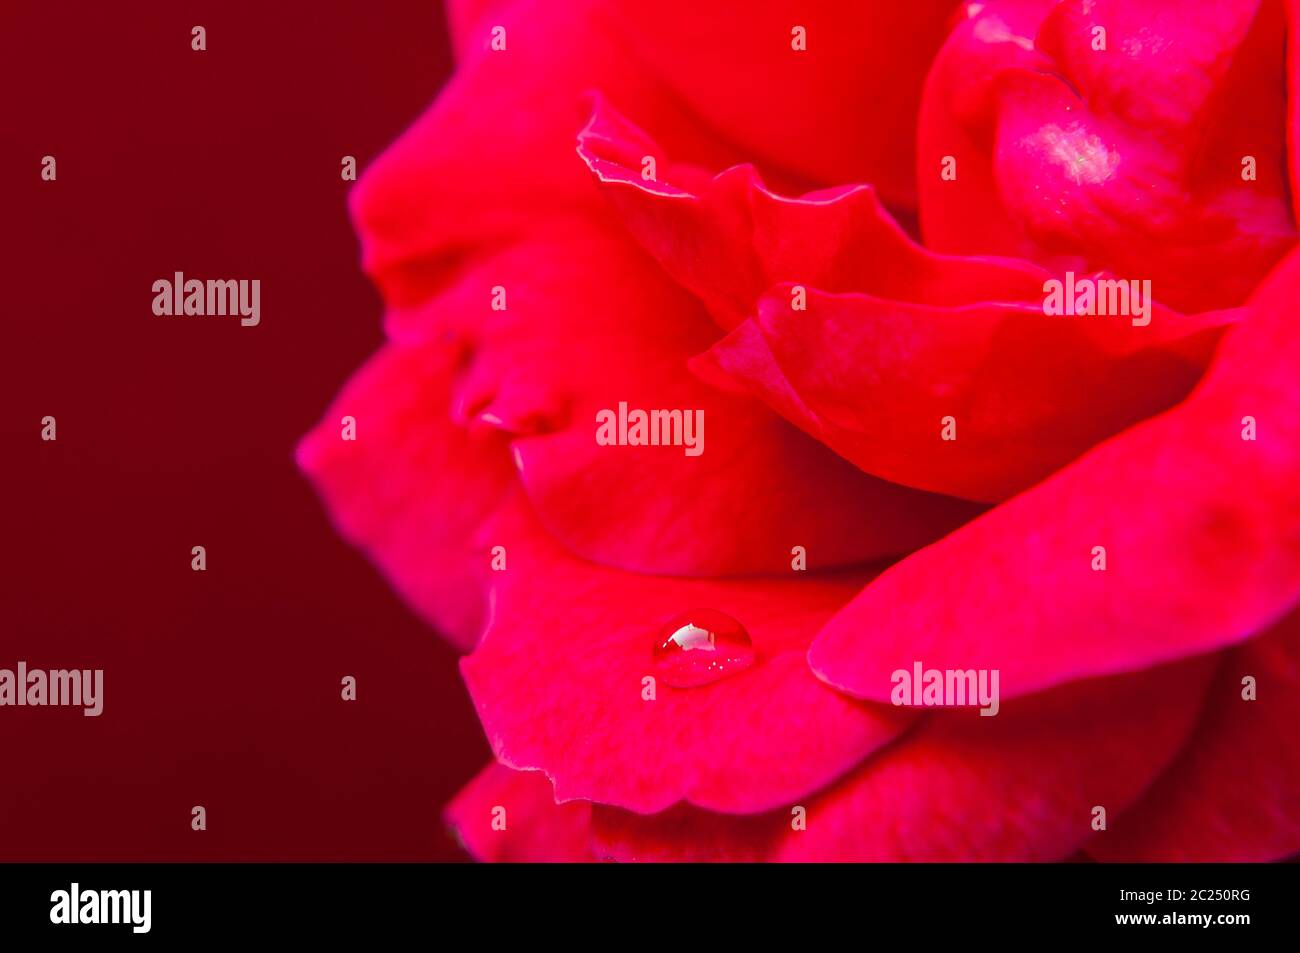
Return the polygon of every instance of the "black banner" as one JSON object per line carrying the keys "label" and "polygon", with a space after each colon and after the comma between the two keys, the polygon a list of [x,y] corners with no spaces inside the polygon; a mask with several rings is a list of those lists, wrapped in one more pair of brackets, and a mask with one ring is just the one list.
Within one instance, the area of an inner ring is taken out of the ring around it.
{"label": "black banner", "polygon": [[1296,865],[1040,865],[636,866],[525,866],[318,864],[0,865],[0,909],[7,938],[125,943],[245,939],[277,935],[395,939],[411,935],[451,937],[478,930],[562,938],[557,929],[578,937],[612,926],[643,934],[677,935],[690,923],[739,936],[778,927],[810,930],[809,939],[850,931],[847,936],[912,935],[920,942],[951,938],[984,945],[998,938],[1133,936],[1175,944],[1205,936],[1226,944],[1294,927],[1300,871]]}

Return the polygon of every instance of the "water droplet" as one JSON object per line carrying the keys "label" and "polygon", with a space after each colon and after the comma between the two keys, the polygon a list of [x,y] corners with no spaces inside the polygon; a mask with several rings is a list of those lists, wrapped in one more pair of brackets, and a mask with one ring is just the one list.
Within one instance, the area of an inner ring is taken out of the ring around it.
{"label": "water droplet", "polygon": [[694,609],[675,616],[664,624],[657,638],[654,649],[656,675],[673,688],[689,688],[711,683],[752,666],[756,656],[749,635],[739,621],[723,612],[711,609]]}

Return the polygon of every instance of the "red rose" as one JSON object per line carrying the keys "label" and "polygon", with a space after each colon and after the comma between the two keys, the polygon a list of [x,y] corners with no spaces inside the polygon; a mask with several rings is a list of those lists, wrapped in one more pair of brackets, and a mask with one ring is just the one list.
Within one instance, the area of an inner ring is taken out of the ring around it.
{"label": "red rose", "polygon": [[427,114],[372,166],[353,196],[366,267],[385,295],[389,342],[351,381],[298,453],[341,529],[466,656],[461,668],[497,759],[449,806],[448,817],[475,856],[494,859],[1055,860],[1084,851],[1099,859],[1272,859],[1300,851],[1300,625],[1300,395],[1290,311],[1300,287],[1286,130],[1296,127],[1283,52],[1297,19],[1276,2],[1147,2],[824,3],[795,14],[787,4],[560,2],[452,3],[459,71]]}

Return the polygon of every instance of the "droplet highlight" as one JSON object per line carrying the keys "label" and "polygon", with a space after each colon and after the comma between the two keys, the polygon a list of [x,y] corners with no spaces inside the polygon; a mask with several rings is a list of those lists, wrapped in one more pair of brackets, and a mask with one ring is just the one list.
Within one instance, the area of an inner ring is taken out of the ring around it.
{"label": "droplet highlight", "polygon": [[674,616],[661,627],[654,648],[654,662],[657,679],[675,688],[690,688],[709,684],[751,667],[755,660],[755,653],[748,633],[740,622],[730,615],[714,609],[693,609]]}

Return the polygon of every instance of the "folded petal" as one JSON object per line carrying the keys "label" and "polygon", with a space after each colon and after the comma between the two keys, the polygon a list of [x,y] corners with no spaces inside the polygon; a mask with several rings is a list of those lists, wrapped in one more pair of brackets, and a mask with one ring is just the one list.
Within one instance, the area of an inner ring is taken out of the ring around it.
{"label": "folded petal", "polygon": [[1070,857],[1093,833],[1094,809],[1102,806],[1110,819],[1132,803],[1179,749],[1192,727],[1214,663],[1200,660],[1139,674],[1082,683],[1004,705],[996,717],[981,717],[973,711],[935,713],[825,792],[758,816],[730,817],[682,807],[647,818],[597,804],[592,815],[594,851],[601,857],[622,860],[770,860],[796,862],[925,861],[929,862],[1052,861]]}
{"label": "folded petal", "polygon": [[460,791],[444,811],[445,820],[463,846],[476,860],[490,862],[584,862],[593,860],[589,842],[590,806],[586,801],[556,804],[551,783],[539,772],[513,770],[494,762],[486,767]]}
{"label": "folded petal", "polygon": [[[720,388],[752,393],[872,475],[918,488],[985,501],[1000,500],[1058,468],[1101,439],[1182,399],[1197,379],[1214,342],[1214,333],[1191,336],[1231,320],[1231,314],[1181,315],[1142,299],[1150,310],[1144,317],[1045,318],[1042,307],[1049,272],[1023,261],[935,254],[912,242],[866,186],[838,188],[786,199],[767,189],[751,166],[735,166],[712,178],[694,166],[675,163],[646,135],[600,101],[579,139],[580,152],[631,232],[673,278],[703,300],[718,323],[734,332],[692,365],[696,373]],[[959,419],[968,439],[947,445],[937,439],[943,417]],[[653,176],[641,163],[644,156],[658,157]],[[1081,283],[1114,279],[1105,275],[1083,275]],[[751,328],[737,327],[758,309]],[[1123,307],[1138,314],[1142,300]]]}
{"label": "folded petal", "polygon": [[779,0],[699,4],[685,0],[663,0],[648,16],[643,5],[624,1],[599,5],[598,10],[641,62],[649,66],[669,88],[725,140],[735,143],[740,151],[809,181],[830,184],[861,181],[874,183],[889,201],[914,202],[913,163],[917,111],[925,70],[942,43],[953,0],[919,0],[905,4],[876,0],[833,0],[794,7]]}
{"label": "folded petal", "polygon": [[[664,139],[681,154],[709,161],[734,161],[734,153],[699,124],[662,84],[652,81],[624,45],[593,12],[596,2],[523,1],[490,6],[490,16],[473,7],[452,11],[462,61],[429,110],[368,168],[349,198],[366,266],[391,306],[404,307],[427,299],[454,279],[466,261],[494,245],[515,240],[545,221],[599,218],[606,213],[601,200],[573,151],[574,135],[586,119],[589,89],[598,89],[622,107],[651,118]],[[493,32],[499,27],[498,42],[504,49],[493,49]]]}
{"label": "folded petal", "polygon": [[[720,168],[744,155],[785,178],[828,183],[871,181],[891,200],[913,202],[913,149],[917,103],[926,65],[943,40],[944,16],[955,0],[921,0],[913,4],[837,2],[793,14],[783,3],[731,3],[706,7],[672,0],[647,17],[641,5],[621,0],[520,0],[514,3],[456,3],[450,13],[461,64],[430,110],[368,169],[351,198],[367,268],[380,284],[390,304],[401,305],[431,293],[455,273],[459,258],[481,244],[511,239],[542,219],[600,215],[599,196],[572,155],[573,134],[583,125],[586,91],[596,90],[651,127],[673,154]],[[806,49],[795,49],[795,27],[806,31]]]}
{"label": "folded petal", "polygon": [[[902,301],[952,306],[980,301],[1040,301],[1046,271],[1025,261],[936,254],[915,243],[882,204],[871,185],[841,186],[787,198],[768,189],[752,165],[732,166],[714,177],[696,166],[681,163],[598,97],[591,119],[579,136],[578,151],[629,230],[674,279],[703,300],[718,323],[729,330],[751,315],[759,295],[777,282],[791,281],[833,292],[856,291]],[[647,177],[646,156],[655,158],[654,176]]]}
{"label": "folded petal", "polygon": [[[386,345],[359,371],[335,399],[319,424],[300,441],[296,460],[315,485],[341,534],[367,554],[415,610],[458,647],[467,649],[475,643],[484,621],[484,593],[477,580],[487,557],[472,546],[472,536],[515,483],[506,442],[495,434],[473,436],[454,424],[448,413],[457,359],[456,348],[436,341],[415,345]],[[351,417],[354,439],[347,439],[348,421]]]}
{"label": "folded petal", "polygon": [[1014,67],[1050,69],[1050,61],[1035,48],[1034,41],[1042,19],[1060,0],[996,0],[990,3],[966,4],[956,19],[956,25],[931,66],[924,85],[918,127],[917,177],[920,227],[926,246],[949,253],[998,254],[1029,258],[1038,251],[1001,199],[993,161],[994,78]]}
{"label": "folded petal", "polygon": [[[492,618],[476,651],[462,660],[462,670],[492,748],[506,766],[544,771],[554,782],[557,800],[584,798],[644,813],[665,810],[681,800],[722,812],[759,812],[825,785],[895,736],[909,716],[900,710],[857,702],[827,688],[809,673],[803,658],[811,635],[864,580],[862,571],[832,575],[792,573],[786,579],[684,580],[639,575],[593,566],[568,555],[547,537],[524,506],[510,508],[483,536],[506,548],[509,569],[491,574]],[[729,615],[747,629],[756,657],[751,667],[734,670],[710,684],[674,689],[654,657],[662,627],[680,613],[705,608]]]}
{"label": "folded petal", "polygon": [[1199,378],[1221,323],[1234,319],[1232,311],[1186,317],[1155,306],[1148,326],[1135,327],[1128,316],[1044,316],[1042,305],[986,303],[950,308],[888,300],[868,295],[827,295],[805,288],[799,310],[792,307],[793,286],[777,286],[760,300],[756,315],[691,365],[705,380],[730,379],[870,474],[901,484],[980,501],[1002,500],[1056,470],[1105,437],[1180,400]]}
{"label": "folded petal", "polygon": [[1196,730],[1183,751],[1142,800],[1086,845],[1089,854],[1101,860],[1131,862],[1256,862],[1281,860],[1300,853],[1300,746],[1295,733],[1300,721],[1300,614],[1292,613],[1265,634],[1225,654]]}
{"label": "folded petal", "polygon": [[1240,643],[1284,614],[1300,594],[1300,395],[1293,372],[1300,355],[1291,317],[1300,282],[1300,252],[1277,269],[1248,307],[1248,317],[1229,332],[1206,379],[1185,403],[1108,441],[1059,473],[884,572],[824,628],[808,653],[811,666],[829,683],[862,698],[888,699],[891,673],[918,659],[935,668],[998,668],[1004,697],[1026,694],[1072,679],[1129,671]]}

